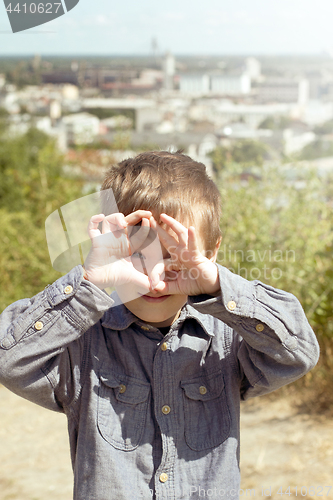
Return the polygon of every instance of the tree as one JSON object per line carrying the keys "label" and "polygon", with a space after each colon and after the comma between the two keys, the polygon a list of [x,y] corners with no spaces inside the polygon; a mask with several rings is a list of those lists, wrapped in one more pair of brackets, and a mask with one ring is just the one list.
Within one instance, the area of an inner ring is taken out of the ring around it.
{"label": "tree", "polygon": [[0,263],[2,271],[2,286],[0,292],[0,309],[18,299],[36,294],[48,284],[60,277],[59,273],[52,269],[47,246],[44,226],[47,216],[62,205],[82,196],[83,181],[79,179],[67,178],[62,171],[63,159],[58,152],[54,141],[38,130],[32,129],[20,137],[0,141],[0,212],[1,222],[0,245]]}
{"label": "tree", "polygon": [[259,125],[258,128],[261,129],[279,130],[283,130],[289,127],[293,122],[293,120],[287,116],[278,116],[280,117],[274,116],[269,116],[263,120]]}
{"label": "tree", "polygon": [[329,120],[329,121],[315,127],[313,131],[314,131],[315,134],[320,135],[332,134],[333,132],[333,120]]}
{"label": "tree", "polygon": [[245,186],[235,180],[233,172],[227,169],[221,171],[218,180],[222,196],[222,218],[221,227],[223,239],[218,256],[218,262],[238,274],[250,280],[257,279],[267,284],[293,293],[300,301],[320,343],[322,352],[320,364],[300,382],[316,392],[316,402],[320,402],[319,409],[333,404],[333,397],[331,389],[333,382],[333,273],[332,267],[333,241],[332,185],[328,178],[324,184],[315,173],[303,173],[305,182],[302,188],[288,181],[281,167],[274,167],[263,166],[260,178],[252,178]]}
{"label": "tree", "polygon": [[333,156],[333,141],[331,141],[320,139],[316,139],[316,140],[306,145],[302,150],[299,155],[299,160],[313,160],[318,158],[325,157]]}
{"label": "tree", "polygon": [[8,121],[8,117],[9,115],[6,109],[0,107],[0,138],[5,131],[7,127]]}
{"label": "tree", "polygon": [[269,152],[268,147],[264,144],[258,141],[245,139],[236,141],[229,146],[218,146],[210,155],[212,159],[214,169],[217,173],[235,163],[244,167],[255,166],[262,166],[265,158],[268,156]]}

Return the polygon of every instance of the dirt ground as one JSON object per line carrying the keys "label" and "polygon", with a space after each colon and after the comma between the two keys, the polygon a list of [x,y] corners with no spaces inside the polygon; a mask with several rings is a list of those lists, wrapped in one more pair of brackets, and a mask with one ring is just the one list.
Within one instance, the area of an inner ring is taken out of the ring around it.
{"label": "dirt ground", "polygon": [[[286,399],[273,401],[263,397],[247,402],[242,406],[241,433],[241,469],[242,473],[241,498],[266,498],[284,500],[297,497],[308,499],[320,497],[333,499],[333,422],[322,416],[314,417],[299,413]],[[72,478],[65,416],[38,407],[14,395],[0,385],[0,500],[72,500]]]}

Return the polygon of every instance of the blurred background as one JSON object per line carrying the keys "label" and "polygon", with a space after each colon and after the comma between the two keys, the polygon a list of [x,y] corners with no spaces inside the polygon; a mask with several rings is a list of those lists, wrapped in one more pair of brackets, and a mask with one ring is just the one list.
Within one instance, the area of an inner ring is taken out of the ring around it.
{"label": "blurred background", "polygon": [[[333,41],[331,25],[333,6],[328,0],[281,1],[273,3],[262,0],[215,1],[154,3],[149,0],[110,5],[109,0],[81,0],[74,9],[48,24],[12,35],[5,8],[0,6],[0,262],[1,272],[0,311],[15,300],[34,295],[61,275],[51,267],[45,236],[44,221],[57,207],[98,190],[108,165],[148,149],[182,150],[204,165],[221,190],[223,214],[221,224],[223,239],[218,258],[221,264],[250,280],[257,279],[297,295],[321,344],[321,357],[318,366],[301,380],[278,392],[277,396],[244,406],[243,415],[246,454],[255,461],[244,465],[245,483],[257,488],[266,487],[264,471],[271,452],[275,457],[293,453],[282,474],[288,470],[301,486],[310,487],[309,476],[321,463],[321,472],[314,478],[320,486],[332,476],[332,451],[326,444],[333,436],[330,418],[333,412],[333,309],[332,229],[333,185]],[[26,403],[0,388],[0,435],[0,456],[6,465],[0,480],[0,499],[35,500],[46,498],[71,499],[71,476],[64,419]],[[283,422],[292,426],[282,448],[259,448],[250,440],[268,424],[265,440],[269,440],[274,428]],[[17,483],[15,478],[18,456],[23,478]],[[312,431],[312,451],[302,449]],[[314,496],[307,490],[305,498]],[[308,458],[300,462],[298,455]]]}

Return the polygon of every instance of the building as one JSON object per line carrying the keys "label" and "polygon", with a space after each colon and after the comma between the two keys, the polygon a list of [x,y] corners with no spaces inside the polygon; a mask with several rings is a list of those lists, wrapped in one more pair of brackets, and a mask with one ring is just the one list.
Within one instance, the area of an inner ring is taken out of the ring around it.
{"label": "building", "polygon": [[168,52],[165,56],[163,60],[163,85],[164,89],[168,90],[172,90],[174,87],[175,64],[175,60],[174,56],[170,53]]}
{"label": "building", "polygon": [[67,136],[67,143],[84,144],[93,142],[94,138],[99,134],[100,128],[100,123],[99,119],[95,116],[88,113],[76,113],[78,114],[69,115],[62,118],[62,123],[65,127],[66,132]]}
{"label": "building", "polygon": [[309,84],[308,80],[304,78],[297,80],[291,80],[284,78],[276,79],[267,80],[259,85],[257,88],[257,97],[258,101],[264,103],[269,102],[292,103],[297,103],[300,105],[305,105],[309,99]]}
{"label": "building", "polygon": [[210,78],[208,74],[200,73],[185,73],[179,75],[179,89],[181,93],[188,94],[205,95],[210,92]]}
{"label": "building", "polygon": [[251,90],[251,81],[250,77],[247,72],[240,75],[210,75],[210,87],[211,93],[221,95],[233,96],[244,95],[249,94]]}
{"label": "building", "polygon": [[256,58],[252,57],[248,57],[245,61],[246,72],[249,76],[252,82],[253,81],[260,81],[262,76],[261,73],[261,64]]}
{"label": "building", "polygon": [[135,129],[138,133],[144,130],[150,130],[156,126],[161,122],[161,112],[155,100],[139,98],[118,99],[108,98],[92,98],[83,100],[83,108],[89,112],[89,109],[107,109],[118,114],[122,114],[125,111],[131,110],[134,115]]}
{"label": "building", "polygon": [[250,94],[251,89],[251,79],[247,73],[232,75],[220,73],[184,73],[179,75],[179,85],[180,91],[186,94],[203,95],[213,94],[215,95],[234,96]]}

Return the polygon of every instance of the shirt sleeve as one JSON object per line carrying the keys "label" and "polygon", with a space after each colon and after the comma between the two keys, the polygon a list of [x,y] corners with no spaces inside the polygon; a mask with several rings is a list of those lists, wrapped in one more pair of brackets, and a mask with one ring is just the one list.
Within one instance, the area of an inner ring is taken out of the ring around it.
{"label": "shirt sleeve", "polygon": [[218,264],[221,293],[216,298],[205,295],[189,297],[189,303],[202,313],[209,314],[221,320],[233,330],[233,344],[243,376],[241,391],[243,399],[263,394],[274,390],[299,378],[315,366],[319,357],[319,346],[315,335],[307,320],[302,307],[296,297],[291,294],[264,284],[259,281],[248,281]]}
{"label": "shirt sleeve", "polygon": [[84,361],[85,344],[84,333],[100,319],[106,310],[112,306],[113,300],[104,292],[83,278],[83,267],[77,266],[69,273],[58,280],[31,299],[22,299],[6,308],[0,317],[0,382],[13,392],[42,406],[57,411],[63,411],[63,405],[70,402],[79,390],[74,374],[79,372]]}

